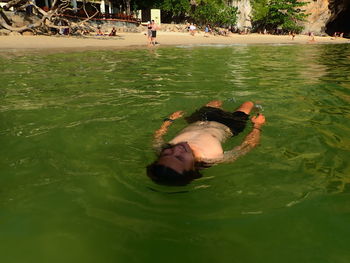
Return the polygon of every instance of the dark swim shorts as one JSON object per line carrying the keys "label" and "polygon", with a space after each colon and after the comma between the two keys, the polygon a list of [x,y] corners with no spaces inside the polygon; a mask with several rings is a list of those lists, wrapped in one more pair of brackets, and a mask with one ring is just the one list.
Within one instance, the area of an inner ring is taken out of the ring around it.
{"label": "dark swim shorts", "polygon": [[245,113],[240,111],[232,112],[227,112],[221,109],[205,106],[194,112],[191,116],[185,118],[188,123],[193,123],[197,121],[213,121],[221,123],[230,128],[231,132],[236,135],[243,131],[246,125],[246,123],[249,119],[249,115]]}
{"label": "dark swim shorts", "polygon": [[152,30],[151,33],[152,33],[152,37],[155,38],[156,38],[156,35],[157,31]]}

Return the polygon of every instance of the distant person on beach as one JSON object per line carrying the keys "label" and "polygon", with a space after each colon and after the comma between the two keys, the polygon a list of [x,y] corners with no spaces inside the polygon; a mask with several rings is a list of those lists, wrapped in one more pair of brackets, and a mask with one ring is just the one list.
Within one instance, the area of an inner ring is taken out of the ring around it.
{"label": "distant person on beach", "polygon": [[116,31],[115,27],[113,27],[109,35],[110,36],[116,36]]}
{"label": "distant person on beach", "polygon": [[310,43],[316,42],[315,37],[313,32],[310,32],[309,35],[310,39],[309,40]]}
{"label": "distant person on beach", "polygon": [[219,35],[225,36],[229,36],[229,30],[224,28],[223,28],[219,30]]}
{"label": "distant person on beach", "polygon": [[243,131],[249,118],[249,114],[254,107],[254,103],[249,101],[244,103],[234,112],[229,112],[222,109],[222,101],[215,100],[208,103],[203,107],[196,111],[191,115],[185,118],[189,125],[182,130],[172,139],[168,143],[164,143],[163,137],[167,132],[170,125],[177,119],[183,116],[183,111],[176,111],[163,121],[162,125],[154,134],[154,148],[158,155],[157,160],[147,167],[147,174],[155,183],[170,185],[186,185],[194,179],[201,177],[200,169],[207,168],[215,164],[233,162],[239,157],[247,153],[259,144],[261,131],[265,121],[265,117],[261,114],[252,117],[251,121],[253,125],[251,130],[240,145],[235,147],[231,150],[224,152],[221,144],[229,138],[233,136],[237,135]]}
{"label": "distant person on beach", "polygon": [[205,30],[204,37],[209,37],[210,32],[211,34],[211,29],[209,23],[207,26],[206,24]]}
{"label": "distant person on beach", "polygon": [[152,26],[150,21],[148,21],[147,24],[147,34],[148,44],[151,45],[152,43]]}
{"label": "distant person on beach", "polygon": [[337,36],[337,32],[334,32],[333,37],[332,35],[331,40],[336,40]]}
{"label": "distant person on beach", "polygon": [[157,24],[156,24],[154,20],[152,20],[151,23],[151,44],[153,45],[157,44],[156,40],[157,32],[158,28],[159,28]]}
{"label": "distant person on beach", "polygon": [[196,27],[192,22],[191,25],[189,27],[190,35],[194,36],[196,32]]}
{"label": "distant person on beach", "polygon": [[96,35],[99,36],[103,36],[104,34],[99,26],[98,28],[97,26],[97,31]]}
{"label": "distant person on beach", "polygon": [[294,31],[291,32],[292,40],[296,39],[295,38],[295,34],[296,35]]}

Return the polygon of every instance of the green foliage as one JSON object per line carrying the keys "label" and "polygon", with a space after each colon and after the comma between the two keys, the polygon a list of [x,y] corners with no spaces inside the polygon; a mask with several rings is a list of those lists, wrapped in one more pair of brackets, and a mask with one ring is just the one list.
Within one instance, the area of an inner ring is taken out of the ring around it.
{"label": "green foliage", "polygon": [[222,10],[221,17],[221,23],[224,25],[232,26],[236,24],[237,20],[237,7],[225,6],[226,7]]}
{"label": "green foliage", "polygon": [[254,21],[259,21],[264,20],[264,19],[267,15],[269,11],[269,8],[267,4],[268,2],[268,0],[253,0],[252,2],[252,6],[253,12],[252,10],[253,16]]}
{"label": "green foliage", "polygon": [[[161,8],[161,6],[164,1],[162,0],[130,0],[130,3],[132,7],[137,8],[133,10],[139,9],[143,10],[144,9],[157,8]],[[117,0],[111,0],[114,1],[115,5],[118,6],[125,1]]]}
{"label": "green foliage", "polygon": [[235,24],[237,19],[237,8],[228,6],[226,0],[196,0],[196,5],[191,5],[191,0],[131,0],[131,3],[135,10],[137,8],[143,9],[152,8],[159,8],[166,14],[173,18],[177,17],[186,18],[189,20],[192,20],[199,24],[205,24],[209,23],[213,25],[223,25],[230,26]]}
{"label": "green foliage", "polygon": [[305,2],[300,2],[297,0],[253,0],[253,24],[256,29],[265,29],[272,30],[280,28],[284,31],[292,31],[299,32],[303,29],[299,24],[300,21],[304,21],[307,16],[300,8],[308,3]]}
{"label": "green foliage", "polygon": [[204,24],[216,22],[218,19],[218,14],[217,16],[218,11],[218,7],[216,3],[214,2],[209,2],[205,4],[203,2],[196,6],[193,12],[192,13],[193,18],[198,22],[204,23]]}
{"label": "green foliage", "polygon": [[193,10],[191,14],[192,18],[199,24],[204,24],[221,25],[230,26],[235,24],[237,19],[237,8],[228,6],[222,1],[208,0],[202,0]]}
{"label": "green foliage", "polygon": [[187,0],[164,0],[162,4],[160,4],[160,8],[165,11],[167,11],[173,14],[173,16],[178,16],[183,15],[189,12],[190,10],[190,2]]}

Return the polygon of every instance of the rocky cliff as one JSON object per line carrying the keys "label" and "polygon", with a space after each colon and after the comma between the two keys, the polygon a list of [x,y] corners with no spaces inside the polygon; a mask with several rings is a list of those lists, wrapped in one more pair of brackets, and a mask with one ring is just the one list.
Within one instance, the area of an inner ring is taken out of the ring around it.
{"label": "rocky cliff", "polygon": [[329,9],[331,13],[330,17],[327,22],[325,32],[331,35],[335,32],[343,32],[345,35],[350,36],[350,1],[348,0],[329,0]]}
{"label": "rocky cliff", "polygon": [[[350,34],[350,0],[299,0],[309,3],[301,8],[309,15],[304,23],[302,23],[304,27],[304,33],[309,32],[313,32],[319,35],[327,33],[327,34],[332,35],[336,32],[343,32],[345,36]],[[250,0],[231,0],[231,5],[238,8],[237,28],[241,30],[251,27],[251,17],[252,9]]]}
{"label": "rocky cliff", "polygon": [[321,34],[326,33],[332,36],[336,32],[343,32],[347,35],[350,31],[350,21],[348,18],[350,15],[350,0],[311,0],[304,8],[309,15],[306,22],[304,22],[305,32],[311,31],[317,34]]}
{"label": "rocky cliff", "polygon": [[237,7],[238,14],[237,17],[237,29],[239,29],[241,31],[248,29],[250,30],[252,26],[251,21],[251,17],[252,9],[251,5],[250,0],[232,0],[231,5],[232,6]]}
{"label": "rocky cliff", "polygon": [[306,11],[304,12],[309,15],[306,20],[303,24],[304,28],[304,32],[313,32],[317,34],[321,34],[325,33],[326,25],[331,15],[331,11],[329,9],[329,0],[312,0],[305,6],[301,8]]}

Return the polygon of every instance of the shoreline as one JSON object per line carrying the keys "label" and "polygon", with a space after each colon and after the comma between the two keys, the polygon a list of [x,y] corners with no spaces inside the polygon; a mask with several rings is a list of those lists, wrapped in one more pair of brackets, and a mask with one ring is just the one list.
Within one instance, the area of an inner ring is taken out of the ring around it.
{"label": "shoreline", "polygon": [[[0,53],[31,52],[55,52],[113,50],[124,50],[150,48],[147,44],[147,39],[144,32],[140,33],[120,33],[117,37],[99,36],[78,37],[68,36],[0,36]],[[187,33],[171,32],[165,32],[159,31],[156,40],[159,44],[154,47],[183,46],[194,47],[198,46],[223,45],[231,46],[238,45],[258,45],[262,44],[271,45],[281,45],[285,44],[289,45],[300,44],[339,44],[350,43],[350,39],[326,37],[314,36],[315,42],[310,41],[310,36],[301,35],[297,35],[293,41],[289,35],[273,35],[251,34],[246,35],[232,34],[229,36],[214,36],[204,37],[204,33],[199,33],[195,36],[191,36]]]}

